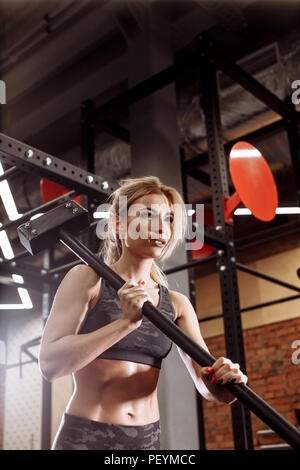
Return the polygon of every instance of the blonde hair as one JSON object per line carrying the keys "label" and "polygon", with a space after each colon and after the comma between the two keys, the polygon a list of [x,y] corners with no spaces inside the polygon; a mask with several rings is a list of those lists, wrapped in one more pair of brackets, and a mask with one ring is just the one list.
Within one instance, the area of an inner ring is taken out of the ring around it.
{"label": "blonde hair", "polygon": [[[108,201],[110,204],[109,217],[107,223],[108,230],[102,246],[99,251],[98,254],[109,267],[119,260],[122,254],[122,245],[120,237],[114,230],[114,226],[112,222],[114,213],[122,215],[139,197],[155,193],[165,195],[169,202],[171,210],[175,208],[174,212],[173,227],[171,237],[166,247],[166,250],[160,258],[161,261],[165,260],[170,257],[177,246],[183,241],[185,241],[185,237],[187,225],[187,220],[184,202],[180,194],[175,188],[163,184],[158,177],[152,176],[143,176],[145,177],[123,179],[119,181],[120,187],[109,196]],[[168,281],[166,276],[153,259],[153,261],[150,272],[150,277],[156,282],[168,288]],[[121,207],[120,202],[120,196],[126,196],[126,207]]]}

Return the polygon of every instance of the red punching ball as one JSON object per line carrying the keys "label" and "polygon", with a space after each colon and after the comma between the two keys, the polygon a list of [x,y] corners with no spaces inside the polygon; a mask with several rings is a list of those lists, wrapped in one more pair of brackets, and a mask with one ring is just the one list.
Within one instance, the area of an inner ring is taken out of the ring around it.
{"label": "red punching ball", "polygon": [[241,141],[235,144],[230,151],[229,162],[229,167],[232,181],[236,191],[230,198],[224,201],[225,220],[226,222],[237,206],[242,202],[246,208],[250,209],[254,217],[262,221],[271,221],[276,215],[276,209],[278,205],[278,196],[276,184],[271,169],[261,153],[256,147],[246,142]]}
{"label": "red punching ball", "polygon": [[[261,153],[257,148],[247,142],[241,141],[235,144],[230,151],[229,162],[229,168],[232,181],[236,191],[227,199],[223,194],[223,199],[224,219],[226,224],[233,225],[234,220],[233,215],[235,210],[241,203],[252,212],[253,216],[262,221],[266,222],[272,220],[276,215],[276,209],[278,205],[278,196],[276,184],[271,169]],[[201,243],[194,239],[193,244],[192,258],[195,260],[207,257],[215,251],[215,248],[206,244],[201,247]],[[204,224],[209,226],[214,227],[213,210],[204,208]],[[193,218],[197,218],[194,213]]]}

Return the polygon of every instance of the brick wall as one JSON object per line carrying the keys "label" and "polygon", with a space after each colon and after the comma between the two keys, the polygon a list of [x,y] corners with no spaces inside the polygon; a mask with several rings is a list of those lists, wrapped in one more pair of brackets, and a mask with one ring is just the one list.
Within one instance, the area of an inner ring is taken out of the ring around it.
{"label": "brick wall", "polygon": [[[292,424],[296,425],[295,408],[300,408],[300,364],[293,364],[292,359],[293,353],[300,361],[300,353],[295,353],[300,348],[292,349],[292,343],[296,340],[300,340],[300,318],[279,322],[243,331],[248,381],[248,385],[262,398]],[[203,400],[206,442],[207,449],[234,449],[231,420],[230,406],[211,402]],[[260,449],[260,445],[276,442],[284,442],[278,436],[268,437],[257,436],[257,430],[268,429],[268,426],[264,423],[251,412],[254,449]],[[226,357],[224,335],[211,338],[204,339],[212,355],[217,358],[221,356]]]}

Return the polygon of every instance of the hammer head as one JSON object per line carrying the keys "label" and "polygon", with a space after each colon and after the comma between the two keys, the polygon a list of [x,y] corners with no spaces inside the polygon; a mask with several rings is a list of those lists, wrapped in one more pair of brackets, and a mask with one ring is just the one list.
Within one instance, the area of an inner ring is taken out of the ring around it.
{"label": "hammer head", "polygon": [[76,202],[72,200],[57,207],[36,219],[24,223],[17,228],[18,235],[21,243],[32,255],[34,255],[41,251],[50,247],[58,242],[60,238],[59,233],[60,229],[68,231],[73,234],[88,227],[90,224],[88,211]]}

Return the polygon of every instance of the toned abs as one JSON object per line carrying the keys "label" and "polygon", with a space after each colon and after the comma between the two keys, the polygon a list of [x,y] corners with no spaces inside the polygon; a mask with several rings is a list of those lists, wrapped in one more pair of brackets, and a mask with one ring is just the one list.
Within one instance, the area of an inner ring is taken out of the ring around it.
{"label": "toned abs", "polygon": [[[160,369],[149,365],[126,361],[97,358],[85,367],[73,374],[74,386],[74,391],[66,409],[70,414],[101,422],[128,425],[143,425],[155,422],[160,419],[157,395],[157,388]],[[101,295],[101,279],[96,286],[95,295],[91,301],[89,311],[94,307]],[[156,307],[159,301],[159,290],[158,286],[152,289],[146,288]]]}

